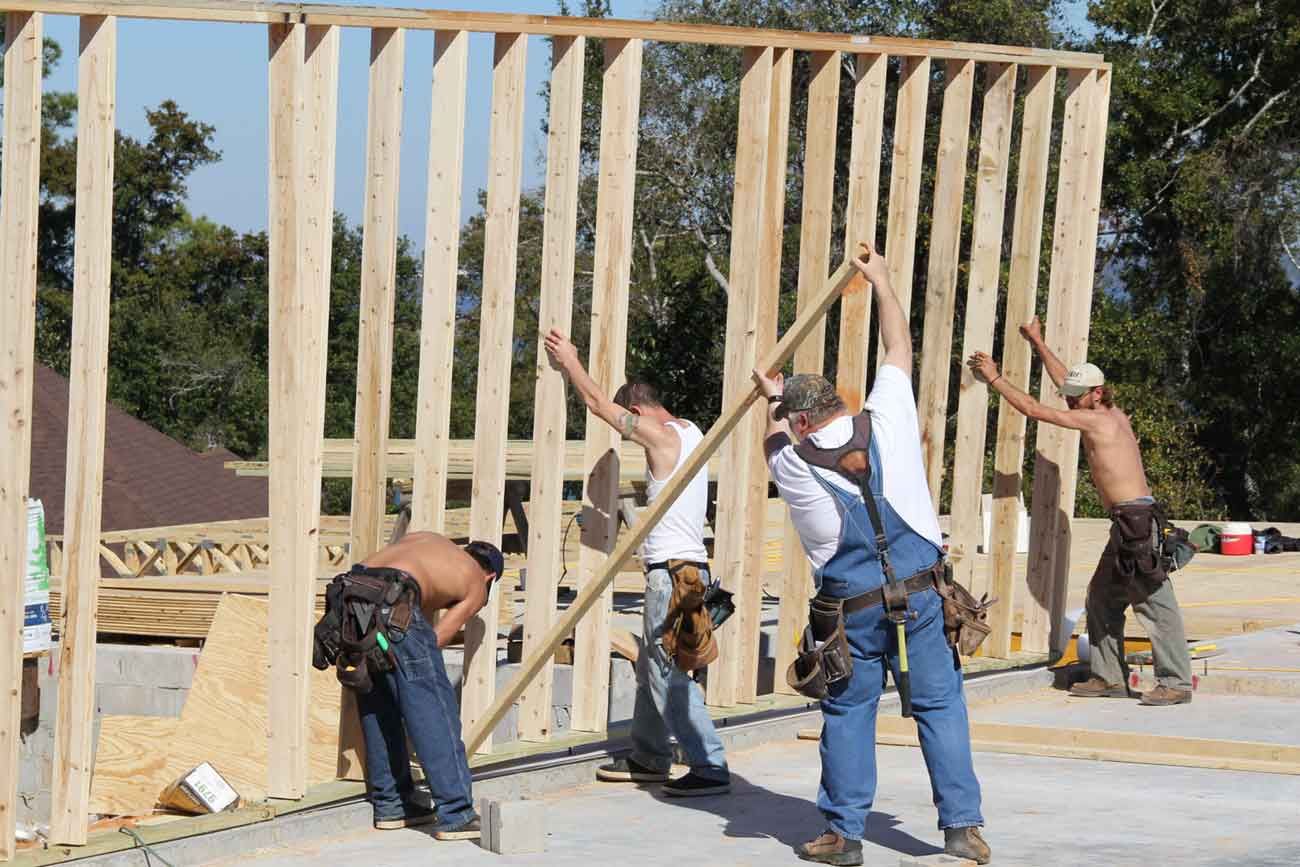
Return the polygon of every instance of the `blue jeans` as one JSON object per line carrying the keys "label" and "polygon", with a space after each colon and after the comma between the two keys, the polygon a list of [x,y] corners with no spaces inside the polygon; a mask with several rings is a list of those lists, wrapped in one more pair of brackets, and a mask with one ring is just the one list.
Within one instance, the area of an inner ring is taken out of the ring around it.
{"label": "blue jeans", "polygon": [[[729,777],[723,747],[706,707],[700,690],[691,678],[675,666],[664,650],[660,641],[672,594],[672,579],[666,569],[656,569],[647,573],[643,613],[643,642],[636,664],[637,686],[631,735],[633,746],[632,761],[657,771],[667,772],[672,764],[672,751],[668,735],[674,734],[686,755],[692,771],[702,778],[725,782]],[[701,569],[701,578],[707,583],[709,574]]]}
{"label": "blue jeans", "polygon": [[399,666],[393,672],[372,675],[374,686],[370,693],[356,695],[365,743],[367,781],[376,820],[401,817],[412,800],[414,785],[407,746],[408,734],[423,768],[440,824],[455,826],[475,817],[471,796],[471,780],[462,736],[458,702],[448,678],[435,633],[418,608],[402,641],[390,641]]}
{"label": "blue jeans", "polygon": [[[878,703],[884,687],[887,666],[897,677],[898,663],[895,625],[887,619],[883,605],[873,605],[847,615],[845,627],[853,659],[853,676],[830,686],[830,696],[821,702],[824,724],[820,747],[822,773],[817,805],[834,831],[849,839],[862,839],[876,789],[875,736]],[[967,713],[958,658],[944,636],[941,598],[933,588],[909,596],[910,609],[917,615],[905,622],[913,709],[941,829],[982,825],[980,788],[973,769]]]}

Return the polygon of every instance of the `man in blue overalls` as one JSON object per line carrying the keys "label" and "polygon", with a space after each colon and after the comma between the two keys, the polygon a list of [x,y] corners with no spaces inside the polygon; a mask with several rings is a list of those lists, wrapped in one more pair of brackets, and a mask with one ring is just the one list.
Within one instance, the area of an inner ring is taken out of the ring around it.
{"label": "man in blue overalls", "polygon": [[[799,374],[787,381],[755,371],[755,377],[770,404],[765,449],[769,468],[813,567],[819,597],[844,603],[844,628],[852,659],[852,675],[829,685],[829,694],[821,701],[824,723],[820,749],[822,768],[818,805],[829,827],[798,850],[802,859],[841,866],[862,864],[862,839],[877,785],[874,749],[876,716],[888,669],[898,681],[900,662],[895,623],[890,621],[881,589],[885,581],[869,512],[858,486],[843,475],[811,465],[799,452],[840,454],[869,431],[870,484],[895,575],[906,593],[905,631],[912,707],[948,854],[987,863],[991,852],[981,835],[980,788],[974,772],[959,657],[945,638],[941,597],[934,587],[935,569],[942,569],[941,535],[925,477],[915,404],[911,388],[912,351],[909,328],[890,284],[884,259],[869,249],[855,264],[874,288],[884,355],[862,418],[850,415],[833,385],[819,375]],[[801,440],[798,452],[791,434]]]}

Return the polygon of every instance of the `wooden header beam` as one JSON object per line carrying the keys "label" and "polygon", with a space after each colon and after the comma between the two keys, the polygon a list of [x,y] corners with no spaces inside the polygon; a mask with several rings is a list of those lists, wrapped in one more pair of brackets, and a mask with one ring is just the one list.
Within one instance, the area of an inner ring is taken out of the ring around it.
{"label": "wooden header beam", "polygon": [[[496,698],[493,704],[467,728],[465,743],[468,754],[475,753],[577,623],[599,599],[627,558],[671,507],[688,483],[705,464],[741,420],[758,395],[757,387],[752,387],[726,409],[698,446],[672,476],[661,493],[640,516],[639,525],[621,539],[599,573],[581,589],[571,606],[558,617],[522,664],[516,677]],[[795,350],[810,333],[842,292],[867,291],[866,280],[854,279],[857,272],[847,260],[838,268],[812,303],[799,316],[774,348],[762,358],[757,366],[770,372],[780,369],[793,355]]]}
{"label": "wooden header beam", "polygon": [[837,51],[1051,65],[1066,68],[1110,69],[1101,55],[1017,46],[914,39],[863,34],[839,34],[625,19],[595,19],[578,17],[398,8],[247,2],[236,0],[121,0],[5,0],[6,10],[76,15],[115,15],[122,18],[250,23],[305,23],[322,26],[399,28],[627,39],[749,47],[753,46],[815,51]]}

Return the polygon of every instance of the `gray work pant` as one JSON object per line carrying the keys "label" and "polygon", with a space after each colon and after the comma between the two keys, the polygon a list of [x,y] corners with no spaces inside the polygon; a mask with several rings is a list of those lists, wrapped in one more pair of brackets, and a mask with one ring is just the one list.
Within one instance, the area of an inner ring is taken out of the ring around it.
{"label": "gray work pant", "polygon": [[1130,605],[1151,639],[1155,674],[1158,684],[1174,689],[1191,690],[1192,671],[1182,618],[1172,584],[1159,564],[1159,557],[1152,549],[1148,516],[1139,507],[1126,505],[1123,516],[1115,509],[1109,541],[1090,582],[1086,601],[1088,642],[1091,646],[1091,672],[1109,683],[1123,683],[1127,676],[1123,643],[1126,608]]}

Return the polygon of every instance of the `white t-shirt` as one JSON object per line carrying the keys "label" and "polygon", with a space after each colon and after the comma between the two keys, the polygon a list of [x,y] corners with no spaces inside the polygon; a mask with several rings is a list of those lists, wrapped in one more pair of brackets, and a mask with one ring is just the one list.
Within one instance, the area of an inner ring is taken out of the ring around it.
{"label": "white t-shirt", "polygon": [[[707,466],[700,470],[656,525],[652,528],[642,544],[640,554],[643,565],[676,558],[707,563],[707,551],[704,544],[704,526],[706,519],[708,492],[708,473]],[[647,464],[646,476],[648,501],[653,502],[671,477],[703,440],[703,435],[697,426],[686,420],[677,420],[666,425],[678,434],[681,443],[679,458],[671,473],[660,479],[654,478]]]}
{"label": "white t-shirt", "polygon": [[[909,378],[898,368],[887,364],[880,367],[866,405],[872,421],[872,436],[879,458],[884,496],[894,510],[915,532],[941,547],[942,539],[936,514],[929,493],[921,449],[916,407]],[[768,460],[770,472],[798,533],[814,570],[820,569],[838,549],[843,519],[837,502],[811,474],[816,471],[826,482],[858,498],[858,487],[837,473],[814,469],[796,454],[790,443],[771,454]],[[810,435],[813,443],[822,448],[837,448],[853,437],[852,416],[843,416]]]}

